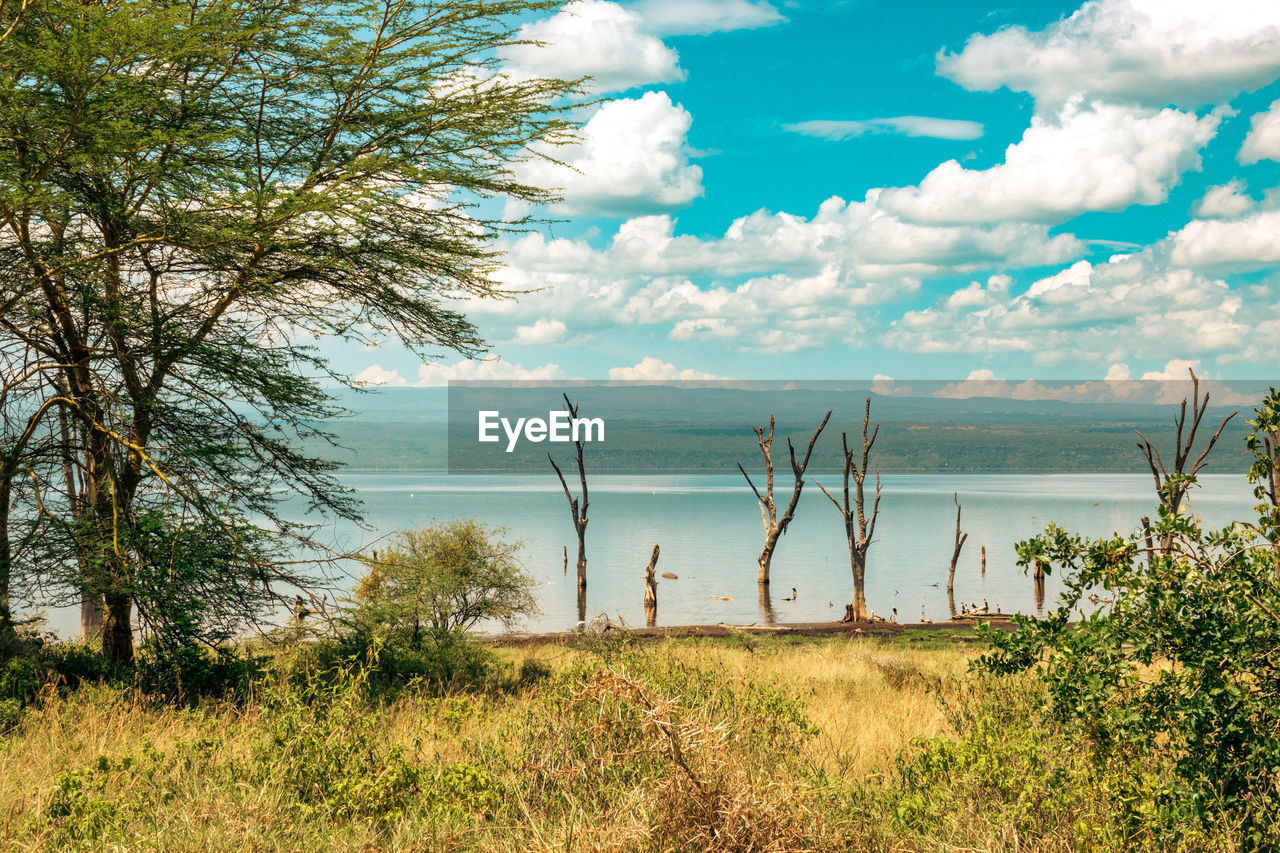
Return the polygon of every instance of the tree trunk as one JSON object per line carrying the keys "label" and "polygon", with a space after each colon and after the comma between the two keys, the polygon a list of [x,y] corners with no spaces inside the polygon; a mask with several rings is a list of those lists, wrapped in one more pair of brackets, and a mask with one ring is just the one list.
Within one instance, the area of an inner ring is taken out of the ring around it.
{"label": "tree trunk", "polygon": [[134,651],[131,619],[132,601],[131,596],[125,593],[112,592],[104,596],[106,614],[103,623],[103,649],[108,658],[118,663],[130,665],[134,662]]}
{"label": "tree trunk", "polygon": [[770,572],[772,556],[776,546],[777,540],[777,533],[766,537],[764,548],[758,559],[758,583],[762,585],[768,585],[770,582]]}
{"label": "tree trunk", "polygon": [[81,641],[87,644],[102,637],[104,626],[104,616],[101,598],[83,589],[81,595],[80,609]]}
{"label": "tree trunk", "polygon": [[851,564],[854,586],[854,594],[852,604],[852,615],[853,621],[869,621],[869,613],[867,609],[865,595],[865,554],[855,547],[851,547]]}
{"label": "tree trunk", "polygon": [[759,604],[763,621],[767,625],[771,626],[776,624],[776,616],[772,604],[770,586],[766,583],[759,583],[758,588]]}
{"label": "tree trunk", "polygon": [[585,549],[585,532],[586,524],[577,525],[578,549],[576,566],[577,576],[577,584],[580,589],[585,590],[587,583],[586,569],[587,567],[587,559]]}

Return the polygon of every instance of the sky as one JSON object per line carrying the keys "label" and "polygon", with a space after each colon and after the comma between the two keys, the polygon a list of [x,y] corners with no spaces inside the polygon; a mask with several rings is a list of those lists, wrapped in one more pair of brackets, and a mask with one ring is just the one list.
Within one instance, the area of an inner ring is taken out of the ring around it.
{"label": "sky", "polygon": [[1280,4],[1270,0],[1092,0],[1086,3],[949,0],[578,0],[524,26],[524,36],[546,43],[507,51],[507,73],[568,77],[589,74],[601,102],[584,111],[580,144],[556,153],[574,169],[533,159],[517,167],[524,180],[561,190],[563,201],[539,213],[561,220],[504,240],[500,284],[525,293],[516,299],[462,304],[492,348],[487,359],[468,361],[444,351],[429,362],[390,341],[376,347],[326,343],[336,366],[370,385],[440,385],[451,379],[516,379],[1183,378],[1189,365],[1210,378],[1272,379],[1280,347]]}

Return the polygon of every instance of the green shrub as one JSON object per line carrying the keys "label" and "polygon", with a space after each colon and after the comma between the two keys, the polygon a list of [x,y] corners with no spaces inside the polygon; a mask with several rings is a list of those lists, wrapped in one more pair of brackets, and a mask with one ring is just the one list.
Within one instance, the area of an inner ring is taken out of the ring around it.
{"label": "green shrub", "polygon": [[368,570],[355,589],[355,605],[346,613],[350,631],[390,645],[406,645],[415,649],[430,642],[441,646],[483,620],[507,626],[538,611],[531,578],[518,563],[517,555],[522,543],[504,543],[501,528],[489,528],[473,520],[458,520],[397,533],[393,550],[367,562]]}

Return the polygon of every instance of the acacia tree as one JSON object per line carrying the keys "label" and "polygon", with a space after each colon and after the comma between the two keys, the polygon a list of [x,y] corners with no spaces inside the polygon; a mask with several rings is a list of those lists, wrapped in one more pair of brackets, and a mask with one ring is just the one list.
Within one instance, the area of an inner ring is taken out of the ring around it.
{"label": "acacia tree", "polygon": [[[861,462],[856,459],[857,450],[849,447],[846,433],[842,433],[843,467],[843,501],[839,500],[817,481],[817,485],[833,503],[843,520],[850,555],[854,589],[853,599],[846,617],[852,621],[867,621],[870,617],[865,598],[865,576],[867,552],[873,539],[881,495],[881,481],[877,470],[871,517],[867,517],[864,484],[869,467],[869,456],[878,433],[879,425],[868,433],[871,401],[869,396],[866,400],[862,430]],[[852,479],[854,487],[851,503],[850,483]]]}
{"label": "acacia tree", "polygon": [[[132,660],[135,615],[163,620],[161,602],[198,596],[211,571],[218,574],[214,610],[247,619],[273,599],[275,586],[310,582],[280,551],[305,539],[306,529],[287,522],[280,501],[300,493],[305,507],[356,517],[358,507],[330,476],[330,465],[298,453],[291,440],[322,434],[319,425],[337,412],[319,381],[344,380],[308,342],[326,336],[371,342],[390,335],[427,357],[446,349],[474,355],[484,343],[455,305],[460,298],[496,296],[494,236],[518,224],[485,214],[476,202],[490,196],[544,202],[550,194],[516,180],[511,165],[533,145],[566,142],[569,126],[559,105],[576,87],[559,80],[513,80],[496,72],[497,51],[513,42],[513,16],[554,5],[540,0],[339,0],[317,4],[295,0],[142,0],[126,4],[28,0],[0,45],[0,334],[52,380],[23,390],[18,429],[5,434],[7,459],[27,458],[22,436],[69,425],[61,451],[28,465],[32,500],[8,511],[25,522],[21,541],[0,543],[1,576],[19,566],[30,583],[101,604],[104,648],[115,660]],[[178,550],[190,561],[217,554],[216,567],[193,564],[184,572],[159,572]],[[185,578],[180,590],[155,588],[156,577]],[[201,540],[179,548],[194,530]]]}
{"label": "acacia tree", "polygon": [[759,504],[765,536],[764,546],[758,560],[758,583],[763,586],[770,583],[771,560],[779,539],[786,531],[794,516],[804,483],[804,476],[815,444],[833,413],[829,410],[809,441],[803,460],[798,461],[791,440],[787,441],[790,464],[794,479],[791,498],[780,515],[774,497],[774,463],[771,452],[775,428],[775,417],[771,414],[767,432],[761,427],[753,427],[764,459],[766,472],[766,488],[762,494],[740,463],[739,467],[756,497]]}

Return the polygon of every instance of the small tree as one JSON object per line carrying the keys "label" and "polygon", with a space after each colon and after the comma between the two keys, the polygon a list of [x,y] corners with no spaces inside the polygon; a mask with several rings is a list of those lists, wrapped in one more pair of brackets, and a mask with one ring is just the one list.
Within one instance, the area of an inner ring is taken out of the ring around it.
{"label": "small tree", "polygon": [[354,622],[365,630],[420,647],[425,638],[440,642],[487,619],[508,628],[519,619],[540,612],[532,591],[535,582],[524,570],[516,557],[523,543],[503,541],[504,528],[490,528],[474,520],[462,519],[397,533],[394,550],[377,559],[367,560],[368,571],[355,588]]}

